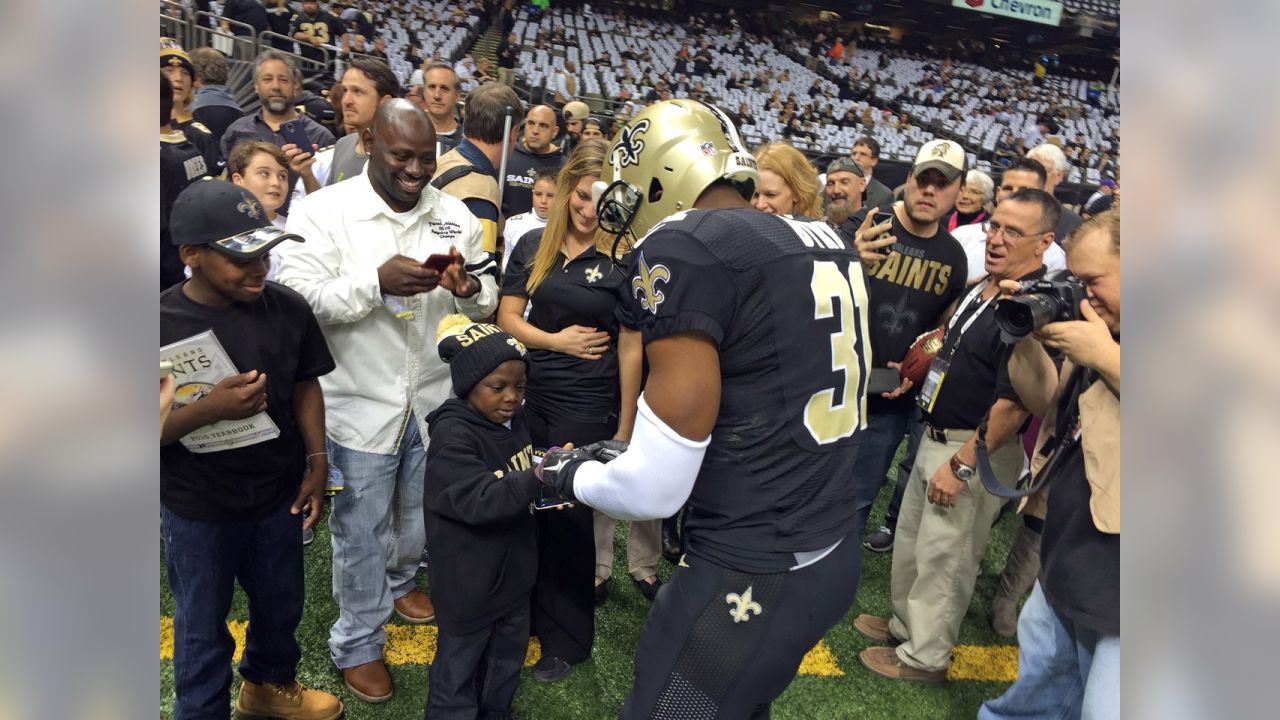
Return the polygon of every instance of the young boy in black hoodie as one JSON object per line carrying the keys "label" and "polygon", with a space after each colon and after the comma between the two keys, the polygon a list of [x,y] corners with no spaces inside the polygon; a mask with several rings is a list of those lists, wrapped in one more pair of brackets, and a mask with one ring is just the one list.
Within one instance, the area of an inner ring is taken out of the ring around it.
{"label": "young boy in black hoodie", "polygon": [[443,318],[437,332],[439,355],[450,366],[454,396],[426,418],[430,429],[424,497],[427,546],[450,550],[433,555],[428,569],[439,630],[437,652],[430,671],[426,718],[508,718],[529,638],[529,597],[536,575],[535,524],[529,506],[539,496],[540,480],[535,477],[533,452],[522,409],[526,375],[525,346],[493,324],[475,323],[459,314]]}

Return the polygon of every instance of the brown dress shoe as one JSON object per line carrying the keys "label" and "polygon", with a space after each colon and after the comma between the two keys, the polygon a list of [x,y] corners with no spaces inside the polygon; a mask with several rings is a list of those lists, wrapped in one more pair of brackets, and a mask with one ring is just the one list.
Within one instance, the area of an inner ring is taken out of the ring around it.
{"label": "brown dress shoe", "polygon": [[405,622],[416,625],[430,623],[435,617],[435,611],[432,603],[427,593],[418,588],[415,588],[408,593],[393,602],[394,611]]}
{"label": "brown dress shoe", "polygon": [[931,671],[921,670],[910,666],[902,662],[898,656],[895,649],[890,647],[874,647],[863,650],[859,655],[859,659],[864,666],[873,673],[884,678],[896,680],[904,680],[934,684],[946,682],[946,670]]}
{"label": "brown dress shoe", "polygon": [[379,703],[387,701],[392,697],[393,691],[391,676],[383,660],[379,659],[373,661],[342,670],[346,687],[357,697],[369,703]]}
{"label": "brown dress shoe", "polygon": [[871,640],[895,645],[900,644],[902,641],[893,636],[889,628],[890,623],[889,619],[867,614],[860,614],[853,620],[853,627],[860,633]]}
{"label": "brown dress shoe", "polygon": [[243,681],[235,705],[237,714],[241,720],[336,720],[342,716],[344,709],[342,702],[332,694],[306,688],[296,681],[286,685],[259,684]]}

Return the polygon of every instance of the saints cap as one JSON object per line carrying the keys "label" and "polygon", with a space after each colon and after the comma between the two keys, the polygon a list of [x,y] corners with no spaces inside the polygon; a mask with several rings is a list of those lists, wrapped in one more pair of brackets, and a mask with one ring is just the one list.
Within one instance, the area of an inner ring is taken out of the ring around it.
{"label": "saints cap", "polygon": [[286,232],[272,225],[265,210],[252,193],[244,188],[222,180],[206,179],[190,184],[176,199],[170,215],[170,230],[172,242],[176,245],[209,245],[230,256],[241,259],[256,258],[284,240],[305,241],[301,236]]}
{"label": "saints cap", "polygon": [[924,144],[920,149],[913,164],[911,172],[913,176],[931,168],[940,170],[949,183],[964,172],[966,168],[967,160],[963,147],[954,141],[946,140],[933,140]]}

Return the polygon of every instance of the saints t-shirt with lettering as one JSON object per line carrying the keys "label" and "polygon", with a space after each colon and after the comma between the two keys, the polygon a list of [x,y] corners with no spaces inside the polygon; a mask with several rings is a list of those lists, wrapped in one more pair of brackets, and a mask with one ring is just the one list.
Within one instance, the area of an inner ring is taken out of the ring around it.
{"label": "saints t-shirt with lettering", "polygon": [[[941,225],[933,237],[925,238],[910,233],[894,216],[891,233],[897,238],[887,258],[867,271],[870,306],[869,328],[871,337],[872,367],[885,367],[888,362],[900,362],[916,338],[939,325],[944,311],[963,294],[967,273],[967,258],[961,245]],[[892,402],[873,394],[868,397],[868,411],[875,413],[909,408],[913,400],[910,393]],[[864,215],[858,212],[842,226],[842,232],[851,243],[851,229],[860,226]]]}
{"label": "saints t-shirt with lettering", "polygon": [[528,322],[544,332],[556,333],[574,324],[609,332],[608,348],[598,360],[584,360],[564,353],[531,348],[529,353],[526,404],[546,415],[598,423],[619,412],[620,395],[617,350],[619,326],[630,325],[628,310],[630,262],[627,256],[615,263],[594,248],[590,248],[568,261],[561,250],[551,271],[531,295],[526,288],[533,259],[544,239],[541,228],[529,233],[519,241],[509,260],[500,293],[529,298]]}

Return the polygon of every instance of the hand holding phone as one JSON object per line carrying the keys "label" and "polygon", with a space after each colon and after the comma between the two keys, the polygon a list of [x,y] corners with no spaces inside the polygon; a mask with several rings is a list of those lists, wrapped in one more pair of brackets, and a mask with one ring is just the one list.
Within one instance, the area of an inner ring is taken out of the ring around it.
{"label": "hand holding phone", "polygon": [[423,264],[423,268],[431,269],[442,274],[455,262],[456,255],[451,254],[433,254],[429,256]]}
{"label": "hand holding phone", "polygon": [[[878,210],[874,212],[874,225],[879,225],[887,223],[891,224],[894,218],[894,213],[886,211]],[[874,251],[882,256],[887,257],[891,254],[892,248],[892,242],[882,247],[875,248]],[[879,236],[877,239],[881,240],[892,237],[891,230]]]}
{"label": "hand holding phone", "polygon": [[280,125],[279,133],[286,143],[295,145],[304,152],[309,153],[313,152],[313,148],[310,139],[307,135],[301,118],[296,118]]}

